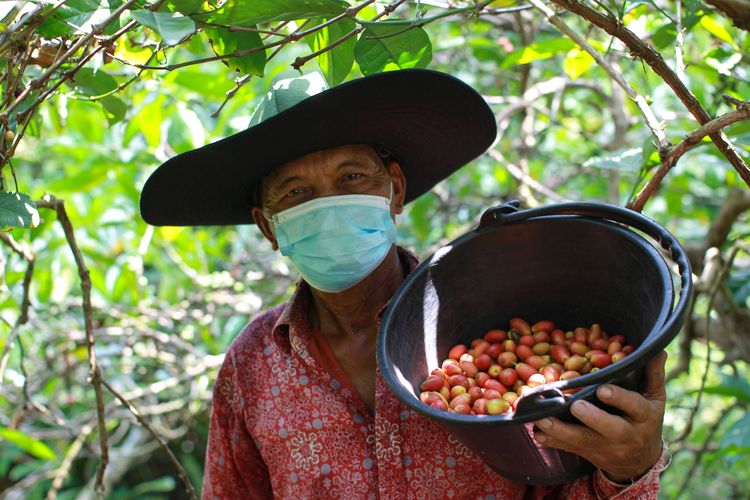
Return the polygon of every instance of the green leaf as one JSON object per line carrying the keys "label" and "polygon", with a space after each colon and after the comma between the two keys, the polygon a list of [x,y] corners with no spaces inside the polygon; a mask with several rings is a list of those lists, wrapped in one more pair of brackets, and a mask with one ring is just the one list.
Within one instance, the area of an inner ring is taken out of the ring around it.
{"label": "green leaf", "polygon": [[161,493],[173,491],[176,485],[174,477],[164,476],[162,477],[141,483],[134,487],[130,492],[132,498],[138,498],[147,493]]}
{"label": "green leaf", "polygon": [[721,385],[705,387],[704,392],[708,394],[713,394],[734,397],[740,400],[750,403],[750,384],[747,380],[722,374],[722,380],[720,384]]}
{"label": "green leaf", "polygon": [[[354,48],[356,44],[356,37],[352,36],[343,43],[317,56],[316,60],[328,83],[332,87],[344,81],[348,75],[354,63]],[[307,38],[308,44],[314,53],[324,48],[356,29],[356,24],[353,20],[346,18],[338,21],[315,33]],[[325,18],[320,20],[325,23]]]}
{"label": "green leaf", "polygon": [[95,71],[90,68],[82,68],[76,75],[73,85],[73,89],[77,94],[91,97],[104,95],[110,93],[118,88],[118,84],[112,76],[102,71]]}
{"label": "green leaf", "polygon": [[363,74],[367,75],[383,71],[410,68],[423,68],[428,66],[432,58],[432,46],[428,35],[423,29],[419,28],[406,29],[403,25],[392,25],[385,22],[370,26],[363,32],[354,49],[355,58]]}
{"label": "green leaf", "polygon": [[164,109],[164,100],[161,96],[156,99],[144,105],[134,112],[132,119],[128,120],[124,138],[125,146],[129,143],[132,138],[138,134],[142,134],[149,146],[155,148],[160,144],[161,138],[161,124],[164,120],[164,116],[172,112],[172,109]]}
{"label": "green leaf", "polygon": [[746,414],[731,426],[726,432],[721,442],[721,448],[725,455],[725,459],[731,463],[740,458],[736,455],[750,454],[750,414]]}
{"label": "green leaf", "polygon": [[688,32],[696,25],[705,14],[704,5],[701,0],[685,0],[683,10],[684,16],[682,22],[684,29]]}
{"label": "green leaf", "polygon": [[297,20],[318,17],[330,17],[343,13],[348,6],[345,2],[333,0],[228,0],[222,7],[215,11],[196,17],[201,20],[215,24],[227,25],[251,26],[261,23]]}
{"label": "green leaf", "polygon": [[14,429],[0,427],[0,438],[12,443],[26,452],[31,455],[42,460],[53,461],[57,459],[56,453],[44,443],[20,432]]}
{"label": "green leaf", "polygon": [[179,12],[185,15],[193,15],[198,14],[203,12],[202,6],[204,2],[201,0],[168,0],[167,5],[168,9],[173,12]]}
{"label": "green leaf", "polygon": [[38,226],[39,222],[39,215],[35,204],[28,195],[21,193],[0,192],[0,227],[28,227],[32,228]]}
{"label": "green leaf", "polygon": [[667,47],[673,46],[676,40],[677,35],[677,31],[674,23],[668,22],[663,25],[652,34],[652,42],[657,50],[661,50]]}
{"label": "green leaf", "polygon": [[590,158],[583,163],[583,167],[589,167],[620,170],[630,172],[636,172],[642,164],[642,150],[638,148],[626,148],[611,153],[607,155],[598,156]]}
{"label": "green leaf", "polygon": [[123,120],[128,109],[126,104],[120,99],[114,96],[108,96],[100,100],[109,124],[112,125]]}
{"label": "green leaf", "polygon": [[[263,46],[263,42],[258,33],[250,32],[229,31],[225,29],[218,28],[216,29],[205,29],[206,34],[209,38],[213,50],[217,55],[222,56],[258,48]],[[265,50],[260,50],[240,57],[234,57],[221,61],[229,66],[232,70],[246,74],[258,76],[263,76],[266,60],[266,55]]]}
{"label": "green leaf", "polygon": [[132,17],[141,24],[157,32],[168,46],[176,45],[185,37],[193,34],[197,31],[194,21],[190,18],[179,13],[163,12],[154,12],[147,10],[136,10],[131,12]]}
{"label": "green leaf", "polygon": [[595,63],[593,57],[585,51],[578,48],[574,48],[567,54],[563,64],[563,71],[572,79],[576,79],[582,75],[592,67]]}
{"label": "green leaf", "polygon": [[[89,32],[94,24],[101,23],[111,15],[109,0],[68,0],[54,11],[39,27],[36,33],[48,39],[75,34],[81,34],[78,28],[85,32]],[[119,26],[119,20],[114,20],[105,30],[105,34],[112,34]]]}
{"label": "green leaf", "polygon": [[731,46],[736,50],[739,50],[731,34],[727,30],[724,24],[710,16],[706,15],[700,19],[699,24],[701,26],[713,35],[720,40],[725,42]]}
{"label": "green leaf", "polygon": [[548,59],[562,53],[566,53],[576,47],[575,43],[571,40],[567,38],[559,38],[531,44],[513,52],[506,57],[501,66],[502,68],[507,69],[517,65],[526,64],[536,61]]}

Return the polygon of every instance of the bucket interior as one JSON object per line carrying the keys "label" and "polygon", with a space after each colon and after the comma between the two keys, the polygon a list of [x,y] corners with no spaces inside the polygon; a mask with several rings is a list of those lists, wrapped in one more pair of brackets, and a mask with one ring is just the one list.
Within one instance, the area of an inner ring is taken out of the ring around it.
{"label": "bucket interior", "polygon": [[[420,413],[441,423],[472,449],[484,456],[493,439],[487,439],[486,426],[521,429],[518,446],[533,446],[523,420],[507,415],[477,417],[450,413],[427,407],[418,401],[419,386],[430,371],[439,366],[452,346],[459,343],[466,344],[493,328],[507,329],[510,318],[520,316],[531,323],[548,318],[564,331],[598,322],[609,335],[621,334],[637,348],[651,332],[657,332],[670,314],[673,298],[672,280],[665,261],[652,245],[636,233],[608,221],[575,216],[547,216],[512,224],[498,224],[471,232],[442,248],[410,275],[392,300],[381,325],[378,352],[381,372],[392,390],[400,399]],[[516,454],[513,464],[488,463],[506,476],[514,476],[513,469],[523,465]],[[528,482],[540,484],[555,483],[552,479]]]}

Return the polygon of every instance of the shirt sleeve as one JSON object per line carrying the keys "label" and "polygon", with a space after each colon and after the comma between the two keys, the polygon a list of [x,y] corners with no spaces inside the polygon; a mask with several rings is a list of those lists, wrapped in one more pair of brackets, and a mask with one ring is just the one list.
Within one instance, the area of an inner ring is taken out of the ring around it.
{"label": "shirt sleeve", "polygon": [[597,470],[593,475],[587,476],[568,484],[563,487],[560,497],[568,499],[627,500],[656,500],[660,484],[660,474],[666,467],[664,456],[665,447],[663,445],[662,453],[656,463],[642,476],[629,484],[622,484],[610,481],[601,470]]}
{"label": "shirt sleeve", "polygon": [[204,471],[202,499],[245,498],[258,499],[273,498],[270,477],[266,466],[252,437],[245,427],[242,411],[245,400],[242,396],[234,359],[229,351],[214,385],[213,401]]}

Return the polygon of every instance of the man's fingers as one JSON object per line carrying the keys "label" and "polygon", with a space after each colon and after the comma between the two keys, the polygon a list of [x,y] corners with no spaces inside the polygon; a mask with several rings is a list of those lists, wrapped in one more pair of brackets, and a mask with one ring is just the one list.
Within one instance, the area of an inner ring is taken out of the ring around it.
{"label": "man's fingers", "polygon": [[574,402],[571,406],[571,412],[581,423],[600,434],[604,436],[626,436],[631,425],[620,416],[613,415],[603,410],[584,400]]}
{"label": "man's fingers", "polygon": [[642,422],[648,419],[649,415],[653,411],[651,402],[638,393],[624,389],[618,386],[606,384],[597,389],[597,397],[604,403],[623,411],[630,420],[637,422]]}
{"label": "man's fingers", "polygon": [[650,400],[659,400],[663,402],[666,400],[665,381],[665,365],[667,357],[666,351],[662,351],[650,361],[646,369],[646,382],[643,396]]}
{"label": "man's fingers", "polygon": [[597,433],[592,430],[579,425],[569,424],[552,417],[548,417],[536,422],[536,426],[542,431],[535,430],[534,437],[544,445],[575,453],[587,459],[591,451],[597,449],[597,443],[600,437]]}

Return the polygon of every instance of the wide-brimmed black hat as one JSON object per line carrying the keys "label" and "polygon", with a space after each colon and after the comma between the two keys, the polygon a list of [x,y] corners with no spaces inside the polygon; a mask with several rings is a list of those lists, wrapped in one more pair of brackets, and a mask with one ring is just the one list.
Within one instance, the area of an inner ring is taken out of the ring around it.
{"label": "wide-brimmed black hat", "polygon": [[350,81],[329,89],[316,89],[315,79],[308,76],[277,82],[256,111],[248,129],[200,148],[175,156],[164,163],[149,177],[142,191],[140,206],[143,219],[153,225],[183,226],[253,224],[251,196],[258,182],[276,166],[315,151],[351,144],[366,144],[385,149],[398,161],[407,179],[406,202],[411,201],[485,151],[495,139],[496,127],[493,113],[483,98],[464,82],[450,75],[430,70],[411,69],[376,74]]}

